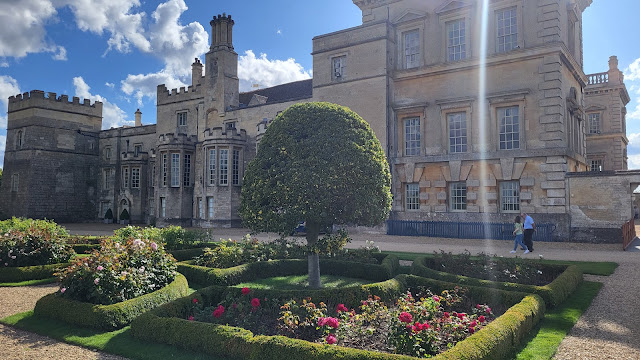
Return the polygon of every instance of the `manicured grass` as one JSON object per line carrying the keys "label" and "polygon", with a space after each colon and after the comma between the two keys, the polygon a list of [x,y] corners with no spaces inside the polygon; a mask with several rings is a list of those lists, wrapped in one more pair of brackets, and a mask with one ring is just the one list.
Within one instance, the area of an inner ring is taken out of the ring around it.
{"label": "manicured grass", "polygon": [[[591,262],[575,261],[553,260],[539,260],[537,256],[531,260],[539,261],[544,264],[557,265],[576,265],[586,274],[604,276],[608,276],[612,274],[618,266],[618,264],[614,262]],[[433,257],[434,253],[418,253],[406,252],[384,251],[381,253],[397,255],[400,260],[407,260],[411,261],[420,256]],[[476,259],[479,257],[471,256],[472,259]]]}
{"label": "manicured grass", "polygon": [[[234,287],[247,287],[255,289],[272,289],[295,290],[308,288],[308,275],[294,275],[290,276],[273,277],[264,279],[260,279],[235,285]],[[368,284],[373,282],[367,280],[328,275],[321,275],[321,280],[323,288],[334,288]]]}
{"label": "manicured grass", "polygon": [[10,316],[0,320],[1,323],[46,336],[75,345],[123,356],[131,359],[140,360],[173,359],[183,360],[198,359],[204,359],[223,360],[223,358],[215,358],[207,355],[191,352],[165,345],[142,342],[134,339],[131,335],[129,326],[113,332],[102,332],[70,325],[57,321],[39,317],[34,315],[32,311]]}
{"label": "manicured grass", "polygon": [[518,353],[517,360],[527,360],[531,359],[540,360],[551,359],[555,353],[562,340],[572,328],[582,314],[590,305],[602,287],[603,283],[584,281],[576,290],[561,306],[546,313],[543,319],[538,326],[538,331],[533,332],[525,344],[527,345]]}
{"label": "manicured grass", "polygon": [[55,277],[53,278],[34,280],[29,280],[20,282],[10,283],[0,283],[0,287],[12,287],[29,286],[40,285],[54,283],[58,280]]}

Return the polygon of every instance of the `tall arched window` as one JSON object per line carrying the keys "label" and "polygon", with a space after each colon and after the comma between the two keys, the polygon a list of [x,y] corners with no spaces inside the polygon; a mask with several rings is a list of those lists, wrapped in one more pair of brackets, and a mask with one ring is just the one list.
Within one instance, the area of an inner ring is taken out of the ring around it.
{"label": "tall arched window", "polygon": [[17,148],[21,148],[23,143],[23,131],[21,130],[19,130],[16,137],[16,146]]}

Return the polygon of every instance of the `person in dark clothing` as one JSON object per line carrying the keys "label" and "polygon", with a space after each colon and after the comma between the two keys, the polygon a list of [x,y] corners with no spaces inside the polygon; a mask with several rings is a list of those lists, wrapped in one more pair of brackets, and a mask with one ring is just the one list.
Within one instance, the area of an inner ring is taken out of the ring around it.
{"label": "person in dark clothing", "polygon": [[533,234],[535,231],[535,223],[531,216],[523,212],[521,215],[524,220],[524,243],[530,252],[534,252],[533,246],[533,242],[532,238]]}

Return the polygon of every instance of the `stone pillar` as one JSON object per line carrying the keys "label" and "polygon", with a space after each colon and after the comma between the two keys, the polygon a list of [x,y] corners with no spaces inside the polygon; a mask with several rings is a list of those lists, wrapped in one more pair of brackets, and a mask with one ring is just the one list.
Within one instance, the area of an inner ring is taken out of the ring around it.
{"label": "stone pillar", "polygon": [[199,84],[201,80],[202,74],[203,65],[202,64],[198,58],[194,58],[196,59],[192,65],[192,86],[194,87]]}
{"label": "stone pillar", "polygon": [[138,127],[142,126],[141,121],[141,114],[140,109],[137,109],[136,113],[135,111],[135,126]]}
{"label": "stone pillar", "polygon": [[622,72],[619,70],[618,65],[618,60],[617,56],[611,56],[609,60],[609,69],[608,73],[609,83],[614,84],[622,84],[624,80],[624,76]]}

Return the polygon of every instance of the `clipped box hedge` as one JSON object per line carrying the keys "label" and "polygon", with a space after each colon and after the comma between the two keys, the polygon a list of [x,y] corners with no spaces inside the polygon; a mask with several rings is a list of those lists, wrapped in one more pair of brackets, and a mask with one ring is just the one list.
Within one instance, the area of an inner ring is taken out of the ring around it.
{"label": "clipped box hedge", "polygon": [[59,264],[40,265],[23,267],[6,267],[0,268],[0,283],[14,283],[32,280],[37,280],[53,278],[55,273],[71,264],[67,263],[61,263]]}
{"label": "clipped box hedge", "polygon": [[[428,267],[428,259],[425,257],[419,257],[414,260],[411,271],[412,274],[424,277],[451,282],[466,286],[479,286],[490,287],[502,290],[523,292],[537,294],[543,298],[547,306],[552,307],[556,307],[565,301],[573,292],[583,280],[583,274],[579,267],[573,265],[569,266],[549,284],[542,286],[530,285],[506,282],[499,282],[475,278],[439,271]],[[558,267],[553,265],[544,265],[549,268]],[[563,268],[566,266],[559,266]]]}
{"label": "clipped box hedge", "polygon": [[[409,356],[383,353],[321,344],[279,336],[269,336],[255,335],[250,331],[235,327],[186,320],[193,298],[198,298],[206,306],[215,305],[224,295],[225,287],[211,286],[191,295],[161,306],[138,317],[131,325],[132,336],[140,340],[167,344],[190,350],[196,349],[209,355],[237,359],[252,359],[279,360],[284,358],[325,360],[332,359],[356,360],[373,359],[385,360],[400,359],[409,360],[414,358]],[[533,329],[544,314],[545,308],[544,301],[537,295],[529,295],[522,293],[469,286],[468,294],[474,302],[489,303],[496,309],[501,306],[484,300],[503,301],[502,305],[510,307],[506,312],[484,328],[447,351],[434,357],[434,359],[501,360],[511,359],[518,344]],[[421,286],[429,287],[435,292],[454,288],[456,284],[410,275],[400,275],[395,278],[364,290],[367,285],[361,287],[362,294],[388,294],[389,289],[393,289],[392,293],[402,293],[410,287]],[[320,300],[317,293],[309,294],[315,302]],[[256,296],[263,296],[255,288]]]}
{"label": "clipped box hedge", "polygon": [[35,305],[34,314],[63,321],[71,324],[111,331],[126,326],[143,313],[156,307],[187,295],[189,291],[187,280],[183,275],[177,274],[173,282],[161,289],[151,293],[122,302],[110,305],[99,305],[63,298],[54,293],[41,298]]}
{"label": "clipped box hedge", "polygon": [[[275,260],[251,263],[223,269],[193,265],[193,261],[187,261],[178,264],[178,271],[184,275],[189,282],[204,286],[211,285],[220,285],[229,286],[256,279],[291,275],[306,274],[308,270],[306,259],[292,259],[288,260]],[[329,259],[320,259],[320,266],[321,274],[346,276],[376,281],[383,281],[391,278],[396,274],[399,267],[399,258],[394,255],[384,255],[377,258],[380,264],[371,264]]]}

